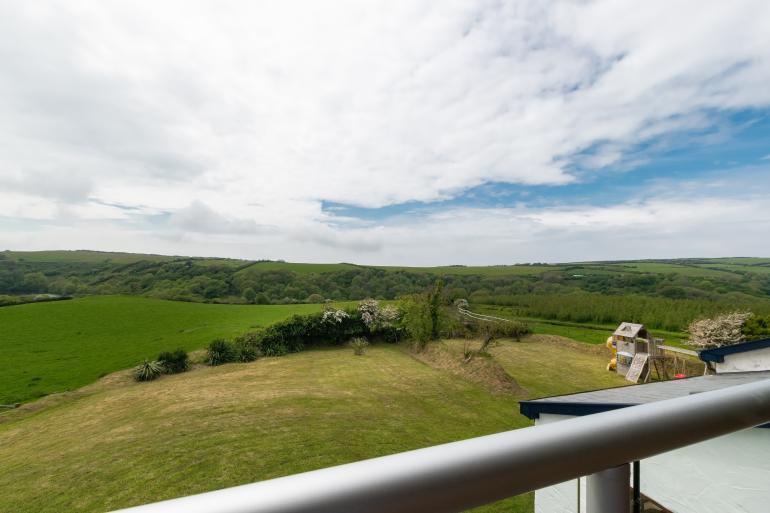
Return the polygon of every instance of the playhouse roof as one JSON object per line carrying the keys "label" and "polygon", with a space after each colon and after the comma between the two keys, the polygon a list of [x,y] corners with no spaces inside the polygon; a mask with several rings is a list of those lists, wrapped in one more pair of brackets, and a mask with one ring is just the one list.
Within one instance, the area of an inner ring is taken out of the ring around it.
{"label": "playhouse roof", "polygon": [[574,416],[581,416],[679,397],[767,379],[770,379],[770,371],[730,373],[702,376],[676,380],[656,382],[632,386],[627,386],[545,398],[520,402],[520,412],[532,420],[539,418],[541,413]]}
{"label": "playhouse roof", "polygon": [[644,327],[642,324],[638,324],[626,322],[622,322],[618,328],[614,331],[613,335],[617,336],[632,337],[637,337],[640,331],[644,329]]}

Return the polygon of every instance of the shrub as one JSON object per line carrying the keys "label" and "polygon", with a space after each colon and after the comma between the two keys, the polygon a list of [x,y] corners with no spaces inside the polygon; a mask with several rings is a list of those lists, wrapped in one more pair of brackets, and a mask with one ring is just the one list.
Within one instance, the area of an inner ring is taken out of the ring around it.
{"label": "shrub", "polygon": [[400,308],[403,313],[401,320],[403,328],[412,339],[415,345],[418,349],[423,348],[431,338],[432,328],[431,316],[428,303],[423,295],[416,294],[402,298]]}
{"label": "shrub", "polygon": [[244,290],[242,295],[245,300],[249,303],[255,303],[257,298],[257,294],[253,288],[249,287]]}
{"label": "shrub", "polygon": [[162,352],[158,357],[158,361],[162,366],[164,371],[169,374],[181,373],[187,371],[189,367],[189,358],[187,352],[180,348],[172,352]]}
{"label": "shrub", "polygon": [[233,344],[233,348],[237,360],[243,362],[250,362],[256,360],[263,355],[260,347],[261,341],[259,333],[254,332],[250,332],[237,337],[236,338]]}
{"label": "shrub", "polygon": [[144,360],[145,361],[134,369],[134,376],[137,381],[150,381],[156,379],[163,372],[163,368],[160,362]]}
{"label": "shrub", "polygon": [[497,324],[494,333],[495,338],[511,338],[516,340],[520,340],[522,336],[531,333],[531,330],[526,323],[517,321],[508,321],[506,322],[502,321]]}
{"label": "shrub", "polygon": [[232,345],[224,339],[216,339],[210,343],[207,349],[208,359],[209,365],[215,366],[235,361],[237,355]]}
{"label": "shrub", "polygon": [[350,341],[349,345],[353,350],[355,355],[364,355],[369,344],[366,338],[362,337],[355,337]]}
{"label": "shrub", "polygon": [[770,337],[770,315],[764,317],[760,316],[753,316],[747,320],[742,330],[743,334],[747,340],[752,341]]}
{"label": "shrub", "polygon": [[719,315],[713,318],[700,319],[691,323],[687,330],[690,335],[689,344],[701,347],[718,347],[735,344],[743,341],[745,337],[742,331],[745,323],[753,314],[749,312],[743,312],[738,311]]}

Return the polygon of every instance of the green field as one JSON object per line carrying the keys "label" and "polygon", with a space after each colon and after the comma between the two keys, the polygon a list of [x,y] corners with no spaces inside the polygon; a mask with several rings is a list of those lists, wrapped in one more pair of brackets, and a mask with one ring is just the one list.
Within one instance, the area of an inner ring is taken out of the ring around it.
{"label": "green field", "polygon": [[145,358],[154,359],[160,351],[181,347],[187,350],[199,349],[216,337],[229,337],[243,332],[254,326],[263,326],[297,313],[306,313],[320,310],[321,305],[221,305],[164,301],[138,297],[114,296],[96,296],[73,300],[23,305],[0,308],[0,358],[4,363],[0,368],[0,404],[22,402],[48,394],[74,389],[92,382],[104,374],[133,366]]}
{"label": "green field", "polygon": [[[375,345],[364,357],[356,357],[346,348],[315,350],[243,364],[208,367],[146,383],[136,383],[124,372],[113,375],[79,394],[36,412],[24,412],[26,406],[0,416],[0,511],[31,512],[97,512],[206,491],[531,425],[519,412],[517,401],[522,398],[625,384],[617,375],[604,371],[606,357],[592,346],[536,335],[521,342],[502,342],[492,350],[493,358],[482,359],[485,366],[500,363],[524,388],[515,393],[496,393],[444,369],[419,360],[397,345]],[[532,513],[532,493],[478,509],[484,512]],[[463,341],[443,342],[450,360],[459,362]]]}
{"label": "green field", "polygon": [[166,261],[173,260],[178,257],[162,255],[95,251],[79,250],[72,251],[8,251],[0,252],[0,255],[4,255],[11,260],[22,260],[31,262],[92,263],[108,262],[122,264],[132,263],[142,261]]}
{"label": "green field", "polygon": [[456,266],[416,267],[384,266],[373,266],[373,267],[389,271],[400,271],[420,273],[427,273],[439,276],[485,276],[489,277],[498,276],[529,276],[541,274],[548,271],[558,271],[563,269],[563,266],[557,265],[507,265],[485,266],[468,266],[458,265]]}
{"label": "green field", "polygon": [[[556,335],[595,345],[604,345],[607,339],[617,327],[616,325],[598,325],[556,321],[544,319],[517,316],[512,313],[512,308],[504,306],[488,305],[477,305],[472,309],[478,313],[525,322],[531,328],[533,333],[539,334]],[[676,346],[682,346],[688,337],[685,333],[660,330],[651,330],[656,337],[665,339],[666,344]]]}
{"label": "green field", "polygon": [[301,274],[323,273],[356,269],[362,267],[356,265],[344,263],[325,264],[321,263],[298,263],[275,261],[264,261],[262,262],[257,262],[243,269],[263,271],[271,271],[280,270],[289,271]]}

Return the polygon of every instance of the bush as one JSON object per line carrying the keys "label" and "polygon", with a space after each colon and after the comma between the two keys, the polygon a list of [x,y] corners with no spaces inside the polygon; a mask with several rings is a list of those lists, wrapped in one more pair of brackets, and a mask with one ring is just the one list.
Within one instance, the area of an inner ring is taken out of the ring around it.
{"label": "bush", "polygon": [[235,361],[237,356],[232,344],[223,339],[216,339],[210,343],[207,349],[208,359],[209,365],[215,366]]}
{"label": "bush", "polygon": [[690,336],[688,341],[690,345],[708,348],[711,347],[719,347],[736,344],[741,342],[746,338],[742,331],[746,322],[753,314],[749,312],[744,312],[736,311],[719,315],[713,318],[706,318],[693,321],[688,328]]}
{"label": "bush", "polygon": [[257,295],[254,289],[249,287],[244,290],[242,296],[248,303],[255,303],[257,298]]}
{"label": "bush", "polygon": [[364,355],[369,345],[369,343],[366,338],[362,337],[354,337],[349,344],[353,350],[355,355]]}
{"label": "bush", "polygon": [[160,362],[144,360],[145,361],[134,369],[134,376],[137,381],[150,381],[156,379],[163,372],[163,368]]}
{"label": "bush", "polygon": [[187,352],[180,348],[172,352],[162,352],[158,357],[158,361],[162,366],[164,371],[169,374],[181,373],[187,371],[189,367],[189,358]]}
{"label": "bush", "polygon": [[494,334],[495,338],[511,338],[519,341],[523,335],[531,333],[531,330],[527,324],[523,322],[513,321],[503,322],[497,323]]}
{"label": "bush", "polygon": [[233,344],[233,348],[237,360],[241,362],[251,362],[256,360],[262,356],[260,333],[250,332],[236,338]]}
{"label": "bush", "polygon": [[402,298],[399,306],[403,314],[401,320],[402,325],[407,334],[412,338],[414,343],[419,347],[423,347],[430,340],[431,328],[431,324],[430,315],[427,303],[421,295],[410,295]]}
{"label": "bush", "polygon": [[751,341],[758,340],[770,337],[770,315],[764,317],[755,315],[749,318],[744,325],[742,331],[746,340]]}

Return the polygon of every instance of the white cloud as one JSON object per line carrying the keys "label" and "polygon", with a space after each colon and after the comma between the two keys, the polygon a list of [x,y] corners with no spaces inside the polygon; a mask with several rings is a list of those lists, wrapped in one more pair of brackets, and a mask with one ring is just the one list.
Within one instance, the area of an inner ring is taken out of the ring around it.
{"label": "white cloud", "polygon": [[[711,116],[733,109],[770,107],[770,3],[761,0],[640,2],[357,1],[217,2],[205,0],[108,2],[8,2],[0,5],[0,207],[0,219],[37,219],[45,225],[69,223],[67,239],[92,248],[110,240],[77,223],[95,221],[124,234],[125,249],[148,249],[160,239],[175,252],[203,253],[215,234],[226,254],[257,252],[240,256],[354,260],[359,250],[369,259],[396,258],[405,263],[420,258],[424,226],[342,228],[321,207],[322,200],[372,207],[445,199],[488,181],[557,185],[577,180],[573,166],[593,169],[622,165],[629,149],[643,140],[714,123]],[[561,225],[610,232],[620,227],[658,224],[670,212],[649,203],[643,208],[524,211],[515,230],[494,211],[475,213],[473,230],[503,230],[518,244]],[[453,261],[481,258],[464,248]],[[170,212],[168,222],[153,221],[159,212]],[[302,257],[301,248],[317,247],[319,252]],[[142,206],[132,212],[113,205]],[[38,247],[55,240],[42,235]]]}

